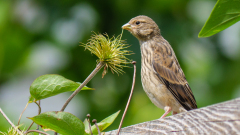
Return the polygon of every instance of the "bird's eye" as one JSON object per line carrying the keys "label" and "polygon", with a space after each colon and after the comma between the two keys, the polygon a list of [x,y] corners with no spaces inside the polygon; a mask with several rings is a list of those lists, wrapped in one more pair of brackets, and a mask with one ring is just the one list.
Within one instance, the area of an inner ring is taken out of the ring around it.
{"label": "bird's eye", "polygon": [[140,23],[140,21],[138,21],[137,20],[136,25],[139,25]]}

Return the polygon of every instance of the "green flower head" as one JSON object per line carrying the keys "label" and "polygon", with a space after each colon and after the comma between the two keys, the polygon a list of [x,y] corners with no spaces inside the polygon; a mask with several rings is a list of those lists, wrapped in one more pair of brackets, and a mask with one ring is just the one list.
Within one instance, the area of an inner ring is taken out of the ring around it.
{"label": "green flower head", "polygon": [[131,63],[129,59],[125,56],[127,55],[131,55],[132,54],[130,50],[124,50],[130,46],[124,43],[126,42],[123,40],[121,40],[122,34],[118,35],[115,39],[114,35],[111,39],[107,34],[101,35],[103,34],[98,34],[94,33],[88,41],[90,42],[81,45],[83,46],[92,53],[96,55],[99,58],[96,63],[103,62],[105,63],[104,70],[102,74],[102,78],[107,73],[107,69],[110,68],[113,74],[115,71],[117,74],[125,72],[121,69],[123,69],[123,67],[129,67],[125,65]]}

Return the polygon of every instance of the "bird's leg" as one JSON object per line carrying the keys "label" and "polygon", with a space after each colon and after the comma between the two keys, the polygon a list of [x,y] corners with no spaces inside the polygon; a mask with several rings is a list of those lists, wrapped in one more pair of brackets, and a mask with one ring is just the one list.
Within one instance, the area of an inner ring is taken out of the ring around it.
{"label": "bird's leg", "polygon": [[171,112],[171,107],[167,106],[165,108],[164,106],[165,113],[160,117],[163,118],[167,115],[167,114]]}

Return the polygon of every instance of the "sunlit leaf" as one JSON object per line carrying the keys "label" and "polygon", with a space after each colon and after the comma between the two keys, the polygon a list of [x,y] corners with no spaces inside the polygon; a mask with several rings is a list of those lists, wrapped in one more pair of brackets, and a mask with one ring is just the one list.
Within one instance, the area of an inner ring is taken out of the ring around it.
{"label": "sunlit leaf", "polygon": [[[112,124],[120,112],[120,109],[119,111],[109,116],[100,122],[98,123],[97,124],[101,132]],[[95,125],[94,124],[91,128],[93,134],[97,134],[98,133],[97,129]]]}
{"label": "sunlit leaf", "polygon": [[200,32],[198,36],[201,37],[208,37],[213,35],[227,28],[237,22],[240,21],[240,0],[218,0],[210,16]]}
{"label": "sunlit leaf", "polygon": [[83,123],[84,123],[85,129],[85,134],[90,134],[89,123],[86,118]]}
{"label": "sunlit leaf", "polygon": [[30,103],[34,102],[35,98],[34,97],[30,95],[28,103]]}
{"label": "sunlit leaf", "polygon": [[[72,81],[63,77],[59,75],[53,74],[46,74],[48,75],[43,75],[34,80],[30,87],[30,91],[31,97],[29,98],[29,102],[33,102],[49,97],[65,92],[69,91],[73,91],[77,89],[80,85],[82,83]],[[91,88],[89,88],[85,86],[82,90],[94,90]]]}
{"label": "sunlit leaf", "polygon": [[50,130],[56,131],[57,132],[63,135],[83,135],[84,133],[84,125],[82,121],[72,114],[71,113],[56,111],[50,111],[52,112],[48,112],[42,113],[39,115],[29,118],[42,127],[45,131]]}

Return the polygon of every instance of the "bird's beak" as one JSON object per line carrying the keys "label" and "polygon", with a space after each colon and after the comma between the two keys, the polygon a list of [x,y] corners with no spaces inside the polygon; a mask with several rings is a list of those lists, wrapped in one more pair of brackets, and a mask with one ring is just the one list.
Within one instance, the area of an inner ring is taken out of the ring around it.
{"label": "bird's beak", "polygon": [[128,30],[132,30],[132,28],[130,24],[128,23],[127,23],[123,25],[122,28],[123,29]]}

